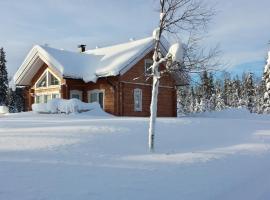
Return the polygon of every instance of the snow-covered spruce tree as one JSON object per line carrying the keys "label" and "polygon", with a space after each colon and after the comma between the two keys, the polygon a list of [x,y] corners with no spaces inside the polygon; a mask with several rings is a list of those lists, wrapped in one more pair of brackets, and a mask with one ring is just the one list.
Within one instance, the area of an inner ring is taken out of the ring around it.
{"label": "snow-covered spruce tree", "polygon": [[191,86],[189,92],[189,96],[188,96],[190,104],[187,106],[189,106],[188,109],[189,113],[193,113],[195,111],[195,107],[196,103],[195,101],[196,97],[194,91],[193,86]]}
{"label": "snow-covered spruce tree", "polygon": [[219,93],[218,92],[216,99],[216,105],[215,109],[216,111],[220,111],[226,108],[226,106],[223,99],[221,94]]}
{"label": "snow-covered spruce tree", "polygon": [[182,87],[178,87],[177,94],[177,107],[178,115],[185,115],[189,113],[189,104],[190,104],[189,100],[188,91],[188,87],[186,86]]}
{"label": "snow-covered spruce tree", "polygon": [[264,113],[263,112],[264,97],[265,89],[265,85],[263,80],[261,81],[256,85],[255,86],[254,107],[252,112],[260,114]]}
{"label": "snow-covered spruce tree", "polygon": [[236,108],[240,106],[241,90],[241,81],[240,81],[238,76],[237,76],[233,79],[232,84],[232,89],[231,91],[232,93],[231,106]]}
{"label": "snow-covered spruce tree", "polygon": [[7,105],[8,87],[8,76],[7,72],[6,63],[5,53],[3,48],[0,48],[0,106]]}
{"label": "snow-covered spruce tree", "polygon": [[16,96],[16,100],[15,103],[17,112],[21,112],[25,111],[24,108],[25,103],[24,92],[24,88],[22,87],[17,87],[15,91]]}
{"label": "snow-covered spruce tree", "polygon": [[17,87],[14,92],[11,88],[9,88],[8,93],[8,102],[9,112],[12,113],[20,112],[24,111],[24,101],[23,92],[23,88],[19,88]]}
{"label": "snow-covered spruce tree", "polygon": [[15,91],[14,91],[10,88],[9,87],[8,94],[8,102],[9,112],[11,113],[15,113],[17,112],[16,105],[16,95]]}
{"label": "snow-covered spruce tree", "polygon": [[229,72],[224,72],[224,81],[223,88],[224,86],[223,92],[223,96],[224,102],[226,106],[231,107],[232,103],[232,93],[233,95],[232,89],[232,85],[231,76]]}
{"label": "snow-covered spruce tree", "polygon": [[220,111],[226,108],[226,105],[225,105],[223,97],[224,95],[223,96],[222,80],[218,79],[217,81],[216,79],[215,86],[216,102],[215,109],[216,111]]}
{"label": "snow-covered spruce tree", "polygon": [[269,114],[270,112],[270,50],[268,53],[268,56],[266,64],[264,69],[263,78],[264,86],[265,84],[264,100],[263,107],[262,105],[263,112]]}
{"label": "snow-covered spruce tree", "polygon": [[200,103],[203,105],[203,112],[207,111],[214,110],[215,106],[215,95],[214,80],[212,73],[207,74],[209,73],[205,70],[204,70],[201,76],[201,95],[203,100],[204,101]]}
{"label": "snow-covered spruce tree", "polygon": [[246,104],[246,106],[250,112],[252,112],[254,107],[255,92],[253,80],[253,77],[252,73],[248,73],[243,84],[243,91],[244,97]]}
{"label": "snow-covered spruce tree", "polygon": [[[205,56],[205,54],[199,53],[198,39],[195,37],[195,33],[199,33],[204,30],[207,24],[213,15],[213,9],[206,6],[202,0],[159,0],[160,12],[159,26],[154,30],[153,35],[155,42],[153,58],[152,71],[153,84],[152,89],[152,95],[150,109],[149,141],[149,149],[154,150],[155,123],[157,114],[157,106],[159,82],[161,76],[165,73],[173,73],[174,75],[183,76],[184,72],[188,72],[195,69],[201,71],[201,68],[208,65],[210,58],[217,53],[214,51],[210,51],[209,55]],[[160,52],[160,42],[161,36],[165,32],[180,36],[180,34],[189,33],[190,35],[185,48],[185,53],[184,55],[182,43],[178,39],[178,42],[171,46],[167,55],[164,58]],[[159,65],[162,64],[167,68],[163,71],[159,71]]]}

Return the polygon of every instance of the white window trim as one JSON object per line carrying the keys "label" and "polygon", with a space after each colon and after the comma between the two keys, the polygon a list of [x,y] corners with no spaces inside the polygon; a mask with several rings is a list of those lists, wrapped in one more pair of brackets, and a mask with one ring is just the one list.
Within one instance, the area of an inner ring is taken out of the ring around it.
{"label": "white window trim", "polygon": [[78,95],[79,95],[80,100],[82,101],[82,91],[78,90],[70,90],[70,99],[71,99],[73,94]]}
{"label": "white window trim", "polygon": [[146,65],[150,63],[153,64],[153,60],[151,59],[145,59],[144,62],[144,74],[147,75],[151,75],[152,71],[151,69],[150,73],[147,73],[147,66]]}
{"label": "white window trim", "polygon": [[103,89],[93,89],[95,90],[91,90],[87,92],[87,99],[89,104],[90,102],[90,95],[94,93],[101,93],[102,91],[103,95],[103,110],[105,107],[105,90]]}
{"label": "white window trim", "polygon": [[[142,97],[143,93],[142,95],[142,89],[138,88],[135,88],[133,92],[134,106],[134,111],[137,112],[141,112],[142,110]],[[136,106],[135,100],[136,100],[135,96],[138,91],[140,93],[140,97],[139,102],[140,107],[138,109]]]}
{"label": "white window trim", "polygon": [[[38,79],[35,83],[34,86],[35,89],[44,88],[59,87],[61,84],[61,79],[54,73],[48,68],[47,68]],[[50,73],[59,81],[59,85],[49,85],[49,73]],[[37,87],[37,85],[41,79],[42,79],[45,74],[46,74],[46,87]]]}

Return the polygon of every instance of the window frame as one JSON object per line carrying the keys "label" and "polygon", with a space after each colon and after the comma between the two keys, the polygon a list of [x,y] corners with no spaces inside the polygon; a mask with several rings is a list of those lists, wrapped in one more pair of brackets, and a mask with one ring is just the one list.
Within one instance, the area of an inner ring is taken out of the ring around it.
{"label": "window frame", "polygon": [[[35,99],[34,100],[35,104],[45,103],[45,96],[49,97],[47,98],[47,102],[50,100],[55,99],[57,98],[53,98],[53,95],[58,95],[58,98],[61,98],[61,94],[59,92],[55,92],[49,93],[45,92],[43,93],[38,93],[35,95]],[[41,101],[37,102],[37,98],[41,98],[39,100]]]}
{"label": "window frame", "polygon": [[[55,87],[59,87],[61,84],[61,79],[49,69],[47,68],[38,79],[35,83],[34,85],[35,89],[41,89]],[[57,85],[50,85],[50,81],[51,79],[49,75],[49,74],[55,77],[59,82],[59,84]],[[38,87],[39,82],[44,78],[45,75],[46,77],[46,86],[42,87]]]}
{"label": "window frame", "polygon": [[[142,102],[143,104],[142,99],[143,94],[142,89],[138,88],[135,88],[133,91],[133,95],[134,107],[134,111],[137,112],[142,112]],[[139,107],[136,106],[136,101],[137,97],[135,96],[138,94],[140,94],[139,101]]]}
{"label": "window frame", "polygon": [[99,93],[103,93],[103,100],[102,102],[103,106],[100,105],[103,110],[105,107],[105,90],[103,89],[93,89],[95,90],[91,90],[87,92],[87,95],[88,103],[94,103],[92,102],[91,101],[91,94],[98,94],[97,96],[98,100],[94,102],[98,102],[99,104]]}
{"label": "window frame", "polygon": [[82,101],[83,94],[82,96],[83,92],[79,90],[70,90],[70,99],[72,99],[72,95],[74,94],[75,95],[79,95],[79,100],[81,100]]}
{"label": "window frame", "polygon": [[[149,67],[153,65],[153,60],[151,59],[144,59],[144,72],[145,76],[151,76],[152,72],[151,68]],[[148,63],[149,65],[151,62],[151,65],[147,67]]]}

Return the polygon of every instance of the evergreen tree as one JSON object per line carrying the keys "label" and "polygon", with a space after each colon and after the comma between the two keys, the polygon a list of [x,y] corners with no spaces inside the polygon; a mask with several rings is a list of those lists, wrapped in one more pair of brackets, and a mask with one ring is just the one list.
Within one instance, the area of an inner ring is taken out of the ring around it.
{"label": "evergreen tree", "polygon": [[232,97],[232,87],[230,74],[228,72],[224,72],[224,82],[223,86],[224,84],[223,88],[224,86],[222,97],[224,100],[225,105],[229,107],[231,107]]}
{"label": "evergreen tree", "polygon": [[192,113],[195,111],[196,101],[195,100],[196,98],[193,87],[192,85],[189,92],[189,99],[190,103],[189,108],[189,112]]}
{"label": "evergreen tree", "polygon": [[246,105],[246,107],[250,110],[248,111],[253,112],[255,96],[255,92],[253,80],[253,76],[252,73],[248,73],[245,78],[244,80],[243,87],[244,101]]}
{"label": "evergreen tree", "polygon": [[179,87],[178,90],[178,114],[180,115],[184,115],[189,113],[189,104],[190,104],[189,100],[188,91],[188,87],[184,86],[186,87]]}
{"label": "evergreen tree", "polygon": [[9,89],[8,96],[8,100],[9,112],[12,113],[20,112],[24,111],[24,103],[23,88],[16,88],[16,90],[14,91],[11,89]]}
{"label": "evergreen tree", "polygon": [[265,87],[264,81],[260,81],[260,83],[259,84],[255,86],[255,94],[254,105],[253,112],[260,114],[264,113],[263,112],[264,97]]}
{"label": "evergreen tree", "polygon": [[9,87],[8,94],[8,102],[9,112],[11,113],[15,113],[17,112],[16,105],[16,92],[14,91],[10,88]]}
{"label": "evergreen tree", "polygon": [[7,72],[6,63],[5,53],[3,48],[1,48],[0,51],[0,106],[7,105],[8,88],[8,76]]}
{"label": "evergreen tree", "polygon": [[264,69],[263,78],[263,86],[265,86],[264,89],[265,93],[264,91],[264,100],[262,108],[264,113],[270,113],[270,50],[268,53],[268,57],[267,62]]}
{"label": "evergreen tree", "polygon": [[232,92],[231,99],[231,106],[236,108],[240,106],[241,92],[241,82],[238,77],[237,75],[232,82],[232,86],[231,91]]}
{"label": "evergreen tree", "polygon": [[224,101],[221,94],[217,94],[216,101],[216,105],[215,109],[216,111],[220,111],[226,108]]}
{"label": "evergreen tree", "polygon": [[215,94],[215,90],[214,79],[213,75],[210,71],[209,76],[209,89],[208,90],[210,91],[208,91],[210,98],[214,95],[212,94]]}

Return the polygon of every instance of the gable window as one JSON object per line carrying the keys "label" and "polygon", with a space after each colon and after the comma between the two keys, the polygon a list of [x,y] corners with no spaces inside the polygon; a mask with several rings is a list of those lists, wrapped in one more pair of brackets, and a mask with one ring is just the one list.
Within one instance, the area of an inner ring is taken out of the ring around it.
{"label": "gable window", "polygon": [[150,75],[152,74],[152,70],[151,67],[153,63],[154,62],[150,59],[145,59],[144,61],[144,65],[145,75],[149,76]]}
{"label": "gable window", "polygon": [[142,111],[142,90],[138,88],[134,89],[134,111]]}
{"label": "gable window", "polygon": [[48,75],[44,74],[37,84],[36,87],[47,87],[47,76]]}
{"label": "gable window", "polygon": [[70,93],[70,99],[74,98],[77,99],[82,100],[82,91],[76,90],[71,90]]}
{"label": "gable window", "polygon": [[40,79],[37,82],[35,86],[36,86],[36,88],[53,86],[57,86],[60,85],[60,79],[59,79],[50,72],[48,71],[50,70],[46,70],[42,75]]}
{"label": "gable window", "polygon": [[90,103],[94,102],[98,102],[100,104],[101,108],[104,108],[104,90],[92,90],[88,92],[88,102]]}
{"label": "gable window", "polygon": [[58,79],[53,75],[50,73],[48,73],[49,77],[48,76],[49,81],[49,85],[60,85],[60,83]]}

